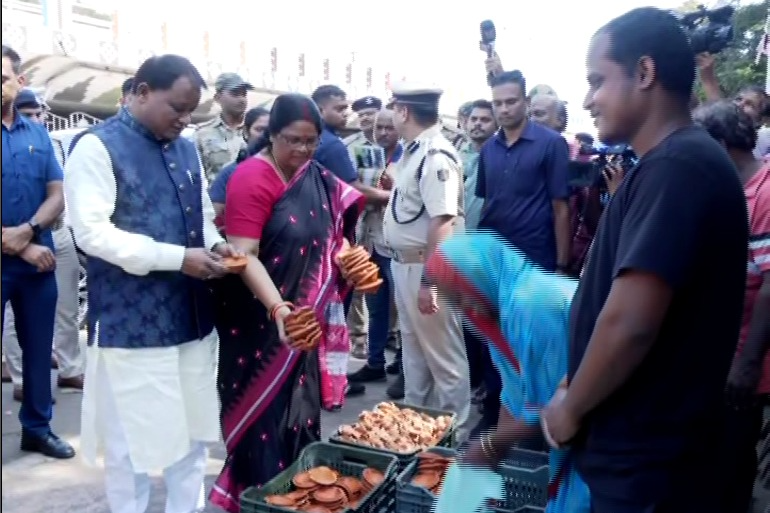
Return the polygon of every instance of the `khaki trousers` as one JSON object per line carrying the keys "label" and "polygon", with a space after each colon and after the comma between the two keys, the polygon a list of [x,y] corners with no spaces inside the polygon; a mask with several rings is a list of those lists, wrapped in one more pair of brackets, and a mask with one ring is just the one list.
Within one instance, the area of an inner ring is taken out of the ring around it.
{"label": "khaki trousers", "polygon": [[432,315],[422,315],[418,309],[418,295],[424,264],[404,264],[392,261],[391,266],[395,288],[395,298],[398,311],[402,342],[403,366],[405,382],[405,402],[417,406],[429,407],[455,412],[457,416],[457,441],[462,442],[468,437],[470,429],[469,422],[471,395],[468,362],[464,343],[461,319],[459,313],[439,297],[438,301],[439,311]]}

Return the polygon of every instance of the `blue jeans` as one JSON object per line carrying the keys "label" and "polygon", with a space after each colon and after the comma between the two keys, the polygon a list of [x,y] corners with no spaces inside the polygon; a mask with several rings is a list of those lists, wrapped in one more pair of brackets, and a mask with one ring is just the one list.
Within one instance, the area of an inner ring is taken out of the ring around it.
{"label": "blue jeans", "polygon": [[5,304],[10,301],[14,314],[18,340],[22,353],[23,396],[19,417],[23,429],[37,436],[44,436],[50,432],[49,424],[52,414],[51,368],[55,313],[57,298],[57,286],[54,272],[24,274],[4,273],[2,277],[2,298],[0,308],[4,325]]}
{"label": "blue jeans", "polygon": [[390,259],[373,250],[371,260],[378,265],[383,283],[375,294],[368,294],[366,298],[369,315],[368,354],[368,367],[381,370],[385,365],[385,350],[389,334],[390,324],[390,310],[393,282],[390,264]]}

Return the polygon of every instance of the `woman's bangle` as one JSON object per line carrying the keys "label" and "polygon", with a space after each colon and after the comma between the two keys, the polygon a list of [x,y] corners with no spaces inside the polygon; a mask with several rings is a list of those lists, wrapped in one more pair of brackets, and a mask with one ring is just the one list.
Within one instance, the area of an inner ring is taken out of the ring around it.
{"label": "woman's bangle", "polygon": [[268,312],[268,321],[275,321],[275,315],[280,308],[284,307],[288,307],[289,309],[293,309],[294,307],[293,303],[288,301],[282,301],[275,304]]}
{"label": "woman's bangle", "polygon": [[481,435],[480,441],[483,454],[489,459],[494,461],[498,460],[498,455],[495,449],[491,440],[491,435],[488,433]]}

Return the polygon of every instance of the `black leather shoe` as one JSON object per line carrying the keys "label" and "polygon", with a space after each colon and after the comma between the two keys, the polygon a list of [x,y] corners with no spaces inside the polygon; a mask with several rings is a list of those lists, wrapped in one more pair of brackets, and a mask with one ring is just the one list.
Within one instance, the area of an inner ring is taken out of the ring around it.
{"label": "black leather shoe", "polygon": [[400,400],[404,398],[405,394],[405,383],[403,374],[399,374],[396,380],[387,388],[386,393],[388,397],[394,400]]}
{"label": "black leather shoe", "polygon": [[64,441],[54,434],[50,432],[43,436],[35,435],[23,430],[21,438],[21,451],[36,452],[52,458],[61,459],[68,459],[75,456],[75,452],[71,445]]}

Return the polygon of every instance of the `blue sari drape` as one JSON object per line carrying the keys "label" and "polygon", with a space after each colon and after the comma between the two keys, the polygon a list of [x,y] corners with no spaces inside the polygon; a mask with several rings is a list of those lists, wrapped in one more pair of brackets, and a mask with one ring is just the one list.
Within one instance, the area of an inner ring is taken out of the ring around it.
{"label": "blue sari drape", "polygon": [[[427,264],[427,273],[440,287],[459,297],[466,318],[482,339],[488,341],[491,357],[501,376],[503,384],[501,403],[513,417],[530,425],[539,427],[541,410],[553,396],[562,380],[567,375],[569,310],[577,284],[575,280],[544,271],[527,260],[522,253],[494,232],[482,230],[453,236],[442,242]],[[551,450],[549,455],[550,475],[548,513],[582,513],[591,511],[588,488],[572,467],[568,450]]]}

